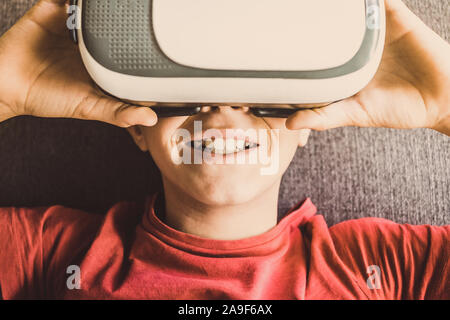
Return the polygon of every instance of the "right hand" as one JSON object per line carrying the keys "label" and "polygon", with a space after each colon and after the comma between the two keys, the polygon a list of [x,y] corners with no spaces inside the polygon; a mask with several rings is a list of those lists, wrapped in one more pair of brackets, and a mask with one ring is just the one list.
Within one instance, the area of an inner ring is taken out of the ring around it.
{"label": "right hand", "polygon": [[69,37],[66,25],[67,17],[66,0],[40,0],[31,10],[0,38],[0,121],[21,115],[29,115],[41,117],[72,118],[103,121],[121,127],[129,127],[134,125],[153,126],[157,121],[157,116],[149,107],[135,106],[114,99],[102,93],[94,84],[84,67],[78,50]]}

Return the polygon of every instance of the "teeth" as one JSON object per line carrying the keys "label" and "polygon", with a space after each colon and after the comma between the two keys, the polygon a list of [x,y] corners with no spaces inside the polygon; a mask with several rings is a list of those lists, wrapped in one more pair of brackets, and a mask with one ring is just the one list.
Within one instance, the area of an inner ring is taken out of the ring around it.
{"label": "teeth", "polygon": [[211,138],[206,138],[208,139],[204,140],[204,142],[203,142],[206,148],[210,148],[210,149],[214,148],[215,144],[212,140]]}
{"label": "teeth", "polygon": [[206,150],[209,152],[219,154],[230,154],[242,151],[248,149],[255,148],[259,145],[253,143],[247,142],[243,140],[227,139],[225,140],[221,138],[215,138],[214,142],[210,137],[205,139],[191,142],[191,146],[199,150]]}
{"label": "teeth", "polygon": [[214,142],[214,148],[217,150],[215,151],[223,150],[224,148],[224,144],[225,146],[224,140],[220,138],[216,138]]}
{"label": "teeth", "polygon": [[227,139],[225,144],[227,152],[228,151],[232,151],[236,150],[236,144],[234,139]]}
{"label": "teeth", "polygon": [[196,141],[192,142],[194,143],[194,148],[199,149],[203,148],[202,147],[203,142],[201,141]]}

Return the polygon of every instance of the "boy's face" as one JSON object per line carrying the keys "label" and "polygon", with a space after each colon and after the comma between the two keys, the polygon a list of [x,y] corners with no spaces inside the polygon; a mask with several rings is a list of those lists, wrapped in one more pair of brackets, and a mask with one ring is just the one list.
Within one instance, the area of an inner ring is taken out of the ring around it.
{"label": "boy's face", "polygon": [[[129,130],[138,147],[144,151],[149,151],[161,172],[165,187],[169,184],[176,189],[181,190],[199,202],[209,206],[236,205],[255,199],[271,188],[278,188],[283,174],[294,156],[298,146],[306,145],[309,135],[309,130],[290,131],[285,128],[286,119],[268,118],[260,118],[251,114],[246,107],[236,107],[223,106],[215,108],[203,107],[199,114],[192,116],[161,118],[154,127],[133,127]],[[181,138],[180,132],[189,133],[187,138],[185,133]],[[246,146],[251,149],[242,150]],[[197,157],[195,164],[194,153]],[[198,130],[201,123],[201,131]],[[221,131],[207,130],[216,129]]]}

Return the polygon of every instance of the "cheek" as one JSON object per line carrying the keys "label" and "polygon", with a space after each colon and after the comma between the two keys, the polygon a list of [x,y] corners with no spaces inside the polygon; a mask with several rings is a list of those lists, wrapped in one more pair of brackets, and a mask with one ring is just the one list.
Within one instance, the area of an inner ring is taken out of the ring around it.
{"label": "cheek", "polygon": [[167,165],[171,160],[171,156],[170,151],[172,146],[171,144],[172,138],[180,124],[184,121],[183,119],[173,118],[169,118],[165,119],[160,119],[156,126],[144,128],[144,137],[149,151],[154,160],[160,169],[167,166]]}
{"label": "cheek", "polygon": [[288,130],[286,127],[286,119],[282,118],[263,118],[269,128],[277,131],[277,141],[272,142],[278,144],[278,155],[280,167],[280,173],[284,173],[284,172],[288,167],[292,160],[295,155],[299,145],[300,130]]}
{"label": "cheek", "polygon": [[280,162],[282,163],[283,167],[287,168],[295,155],[299,145],[299,139],[300,131],[292,131],[285,129],[280,129]]}
{"label": "cheek", "polygon": [[286,128],[285,124],[287,119],[281,118],[263,118],[264,120],[270,128],[275,129],[281,129],[279,130],[286,129]]}
{"label": "cheek", "polygon": [[[285,147],[296,150],[298,146],[302,146],[302,147],[306,145],[310,135],[311,130],[307,129],[299,130],[288,130],[285,125],[287,119],[269,118],[264,118],[269,127],[273,129],[280,129],[280,135],[283,136],[283,144]],[[288,146],[292,146],[291,148]]]}
{"label": "cheek", "polygon": [[144,128],[144,136],[146,140],[148,146],[151,152],[162,152],[167,146],[170,142],[172,138],[176,133],[181,124],[185,121],[186,117],[178,117],[176,118],[164,118],[160,119],[156,125],[152,127],[148,127]]}

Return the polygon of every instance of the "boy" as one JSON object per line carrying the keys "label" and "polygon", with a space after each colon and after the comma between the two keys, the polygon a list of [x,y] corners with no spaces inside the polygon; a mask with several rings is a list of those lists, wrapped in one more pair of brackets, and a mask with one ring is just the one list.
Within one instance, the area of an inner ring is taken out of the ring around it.
{"label": "boy", "polygon": [[[277,198],[282,175],[291,161],[297,147],[306,144],[310,129],[321,130],[347,125],[404,128],[426,127],[450,135],[450,46],[429,29],[399,0],[386,1],[388,24],[387,45],[381,66],[373,81],[356,96],[321,109],[299,111],[287,120],[255,117],[251,112],[251,106],[204,106],[197,115],[157,119],[151,108],[125,104],[105,96],[95,89],[84,69],[76,49],[67,38],[65,0],[42,0],[0,39],[0,121],[22,114],[49,117],[70,117],[103,121],[127,128],[140,149],[151,153],[162,174],[164,191],[150,196],[144,208],[132,203],[119,203],[101,217],[59,206],[33,209],[6,208],[0,211],[0,291],[3,298],[138,299],[449,299],[448,243],[450,227],[400,225],[381,219],[365,219],[350,221],[328,228],[309,200],[295,208],[277,225]],[[178,135],[181,129],[189,132],[193,143],[183,144],[183,152],[207,149],[220,158],[249,154],[265,145],[269,151],[277,150],[278,170],[273,174],[261,175],[262,164],[175,163],[173,154],[180,152]],[[273,133],[264,141],[246,134],[234,138],[234,148],[210,142],[203,134],[209,129],[265,130]],[[246,151],[236,147],[239,141],[250,142]],[[195,121],[202,124],[201,135],[194,133]]]}

